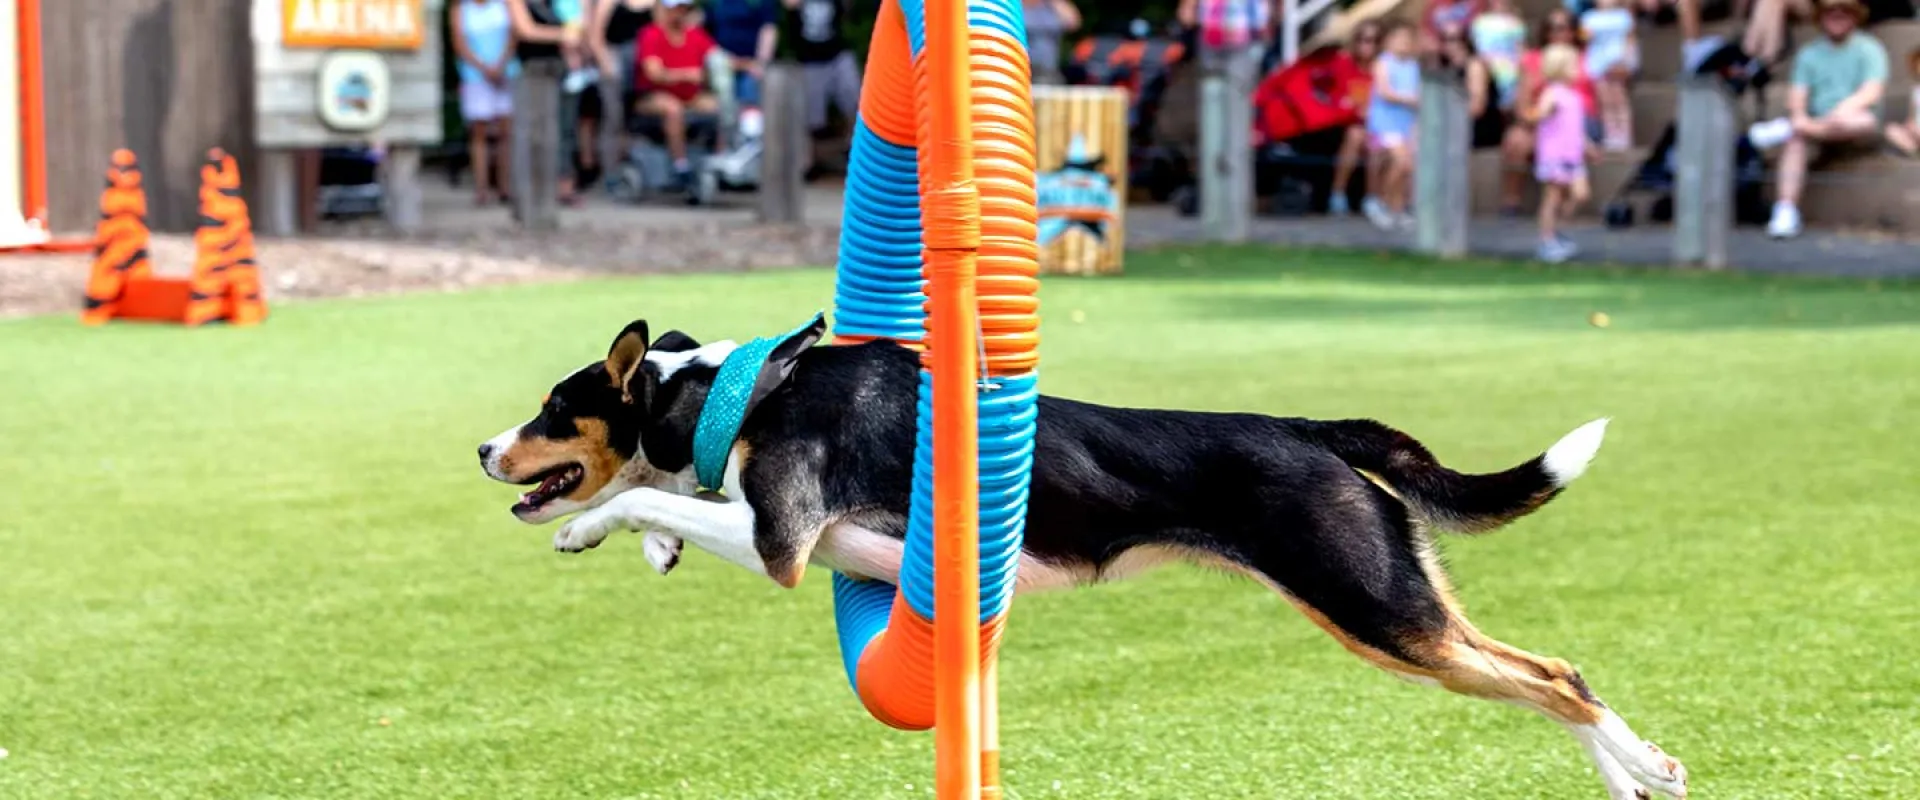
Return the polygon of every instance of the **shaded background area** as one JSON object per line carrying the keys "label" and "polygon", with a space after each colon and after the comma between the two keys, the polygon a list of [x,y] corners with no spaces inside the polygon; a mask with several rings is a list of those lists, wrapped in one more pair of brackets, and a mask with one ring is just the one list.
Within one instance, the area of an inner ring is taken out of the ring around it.
{"label": "shaded background area", "polygon": [[198,170],[208,148],[219,146],[236,155],[244,176],[254,170],[250,0],[63,0],[43,4],[42,33],[44,44],[50,214],[58,230],[83,230],[93,226],[103,175],[113,149],[131,148],[141,161],[148,198],[150,227],[163,231],[189,231],[197,221]]}

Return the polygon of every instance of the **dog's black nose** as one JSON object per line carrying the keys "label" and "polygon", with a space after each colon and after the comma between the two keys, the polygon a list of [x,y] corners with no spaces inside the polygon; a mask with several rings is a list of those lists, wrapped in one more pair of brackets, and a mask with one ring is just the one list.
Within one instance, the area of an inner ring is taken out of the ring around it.
{"label": "dog's black nose", "polygon": [[483,464],[489,461],[494,449],[492,443],[482,443],[478,449],[478,455]]}

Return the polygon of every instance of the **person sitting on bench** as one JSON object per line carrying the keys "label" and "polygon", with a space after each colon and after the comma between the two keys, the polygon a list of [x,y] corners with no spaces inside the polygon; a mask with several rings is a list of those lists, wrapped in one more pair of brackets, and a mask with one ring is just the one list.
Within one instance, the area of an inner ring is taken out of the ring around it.
{"label": "person sitting on bench", "polygon": [[1761,150],[1784,146],[1778,163],[1778,198],[1767,231],[1774,238],[1790,238],[1801,233],[1802,221],[1798,206],[1812,147],[1844,144],[1869,138],[1880,132],[1882,101],[1889,70],[1885,49],[1877,39],[1858,29],[1868,12],[1860,0],[1819,0],[1819,25],[1825,37],[1809,43],[1796,54],[1788,103],[1789,117],[1757,123],[1749,131],[1749,140]]}
{"label": "person sitting on bench", "polygon": [[691,167],[687,150],[687,116],[689,112],[712,112],[718,109],[717,99],[708,90],[709,82],[705,66],[708,55],[717,45],[703,28],[692,22],[694,0],[660,0],[660,11],[655,20],[641,33],[637,50],[636,86],[639,112],[660,117],[666,146],[672,159],[676,183],[684,187],[691,181]]}

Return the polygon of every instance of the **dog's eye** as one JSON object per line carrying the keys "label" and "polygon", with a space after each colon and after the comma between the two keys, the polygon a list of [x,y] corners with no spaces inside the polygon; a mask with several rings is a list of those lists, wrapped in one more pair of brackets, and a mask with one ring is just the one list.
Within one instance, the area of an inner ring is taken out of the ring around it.
{"label": "dog's eye", "polygon": [[564,408],[564,402],[559,396],[549,396],[545,403],[545,409],[547,413],[558,415]]}

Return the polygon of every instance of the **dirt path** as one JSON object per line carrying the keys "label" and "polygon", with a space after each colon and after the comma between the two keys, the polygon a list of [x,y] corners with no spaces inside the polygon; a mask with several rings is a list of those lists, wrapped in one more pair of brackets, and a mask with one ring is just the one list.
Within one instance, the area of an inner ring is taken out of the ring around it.
{"label": "dirt path", "polygon": [[[318,297],[353,296],[411,291],[445,291],[501,283],[573,279],[584,271],[524,257],[503,257],[403,242],[368,240],[261,240],[256,245],[270,302]],[[0,257],[0,317],[76,311],[80,308],[91,257],[86,254]],[[149,251],[156,275],[185,275],[191,268],[193,249],[190,236],[155,235]]]}
{"label": "dirt path", "polygon": [[[639,274],[720,270],[735,271],[832,263],[837,229],[764,226],[718,220],[672,227],[580,224],[551,236],[528,236],[506,226],[402,239],[352,227],[331,231],[329,237],[257,240],[257,254],[270,303],[313,298],[373,295],[420,291],[455,291],[481,286],[542,281],[561,281],[606,274]],[[91,259],[89,254],[0,256],[0,318],[78,311]],[[149,251],[157,275],[186,275],[194,258],[191,235],[154,235]]]}

